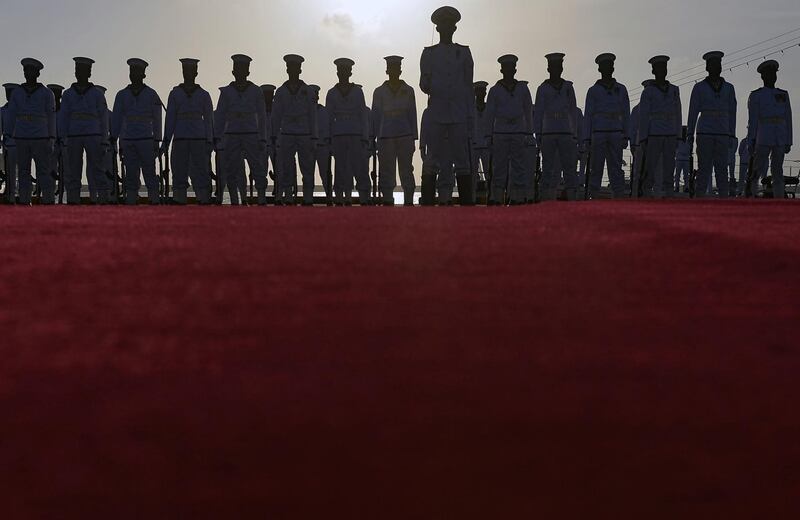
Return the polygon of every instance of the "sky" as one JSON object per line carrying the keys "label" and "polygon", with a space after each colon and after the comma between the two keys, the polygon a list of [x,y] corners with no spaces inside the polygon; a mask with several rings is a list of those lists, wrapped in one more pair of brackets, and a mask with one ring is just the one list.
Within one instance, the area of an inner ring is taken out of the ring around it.
{"label": "sky", "polygon": [[[73,56],[89,56],[96,60],[93,81],[108,87],[112,94],[127,85],[127,57],[141,57],[151,63],[147,81],[165,101],[171,88],[181,82],[180,57],[193,57],[201,59],[199,82],[216,97],[216,88],[232,81],[230,55],[243,52],[254,58],[250,79],[257,84],[280,84],[286,79],[282,55],[295,52],[306,57],[303,80],[329,89],[336,81],[333,60],[344,55],[356,60],[353,81],[364,86],[368,104],[373,90],[385,80],[384,55],[399,54],[406,57],[404,79],[413,86],[418,86],[420,53],[435,37],[429,15],[442,1],[414,0],[386,0],[372,2],[360,0],[138,0],[129,3],[116,0],[28,0],[21,2],[1,0],[0,17],[0,82],[22,82],[20,59],[29,55],[45,63],[41,82],[69,85],[73,80]],[[547,77],[545,54],[557,51],[566,52],[564,78],[574,81],[579,103],[598,76],[594,56],[607,50],[618,55],[616,79],[628,86],[634,103],[638,97],[635,88],[652,75],[647,60],[655,54],[669,54],[671,73],[702,64],[701,55],[709,50],[735,51],[800,27],[800,8],[795,0],[672,0],[668,2],[645,0],[561,0],[555,3],[526,0],[452,1],[464,16],[454,40],[471,47],[476,63],[476,78],[494,83],[499,77],[497,57],[510,52],[520,57],[518,78],[536,86]],[[737,89],[739,100],[739,138],[745,134],[747,94],[762,85],[755,69],[760,58],[754,56],[751,64],[723,74]],[[788,90],[800,107],[800,46],[775,57],[781,64],[778,86]],[[692,84],[681,87],[686,113]],[[800,30],[763,47],[800,38]],[[795,128],[800,129],[800,108],[795,109]],[[790,158],[800,160],[800,145]]]}

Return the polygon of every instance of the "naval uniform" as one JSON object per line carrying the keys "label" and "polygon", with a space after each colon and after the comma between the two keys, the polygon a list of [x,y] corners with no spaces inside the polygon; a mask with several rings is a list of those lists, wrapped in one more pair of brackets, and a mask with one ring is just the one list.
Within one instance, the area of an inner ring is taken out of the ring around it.
{"label": "naval uniform", "polygon": [[712,178],[712,170],[715,175],[720,198],[727,198],[729,194],[728,175],[728,154],[731,139],[735,137],[737,101],[734,87],[722,78],[716,88],[707,78],[694,86],[692,91],[689,110],[688,133],[690,144],[693,143],[696,135],[698,167],[698,176],[696,182],[696,197],[703,197],[710,193]]}
{"label": "naval uniform", "polygon": [[12,135],[17,146],[17,157],[19,200],[20,204],[30,204],[32,196],[32,177],[31,173],[32,161],[35,163],[38,181],[43,203],[50,204],[55,203],[55,180],[51,174],[51,159],[56,133],[55,97],[52,91],[37,82],[34,86],[22,85],[13,91],[8,107],[7,117]]}
{"label": "naval uniform", "polygon": [[542,163],[541,196],[542,200],[555,200],[562,176],[565,181],[568,198],[573,201],[576,197],[577,185],[576,173],[577,165],[577,142],[578,130],[576,121],[577,109],[576,98],[572,82],[564,80],[556,84],[547,79],[538,87],[535,101],[534,128],[541,149]]}
{"label": "naval uniform", "polygon": [[210,153],[213,145],[214,113],[210,94],[198,85],[191,86],[182,84],[174,88],[168,98],[165,124],[164,143],[165,149],[172,143],[171,166],[173,177],[173,194],[176,203],[184,205],[187,201],[187,193],[190,179],[199,203],[208,205],[211,201]]}
{"label": "naval uniform", "polygon": [[132,205],[138,203],[138,196],[142,175],[146,186],[150,204],[160,204],[159,179],[156,170],[156,162],[159,145],[163,136],[162,123],[162,102],[156,91],[146,85],[137,90],[131,84],[117,94],[112,112],[112,125],[111,134],[112,140],[120,139],[120,149],[126,169],[125,189],[126,193],[126,204]]}
{"label": "naval uniform", "polygon": [[682,107],[679,88],[667,82],[663,87],[654,82],[645,87],[639,106],[639,130],[637,139],[640,146],[645,146],[645,165],[646,175],[643,193],[647,197],[670,197],[674,195],[673,175],[675,168],[675,155],[678,139],[682,137]]}
{"label": "naval uniform", "polygon": [[413,157],[415,150],[415,141],[419,139],[415,93],[413,88],[401,80],[396,91],[391,87],[388,80],[373,93],[372,116],[377,142],[380,172],[380,191],[384,200],[393,202],[393,194],[397,184],[397,168],[406,203],[412,202],[416,188],[413,165]]}
{"label": "naval uniform", "polygon": [[335,161],[335,176],[334,187],[337,203],[348,203],[353,191],[353,181],[355,177],[360,203],[367,204],[370,200],[370,184],[367,149],[370,135],[368,114],[363,91],[360,85],[350,83],[345,90],[338,84],[327,92],[326,107],[328,111],[333,153]]}
{"label": "naval uniform", "polygon": [[106,203],[109,199],[110,191],[109,181],[105,174],[104,161],[106,153],[104,145],[108,141],[109,129],[108,108],[104,92],[91,83],[82,88],[76,82],[63,94],[59,116],[59,126],[66,144],[68,166],[65,172],[65,188],[67,204],[80,204],[81,180],[84,163],[84,153],[86,157],[86,175],[91,197],[94,202]]}
{"label": "naval uniform", "polygon": [[793,125],[791,105],[789,95],[785,89],[763,87],[750,93],[748,104],[749,121],[748,126],[748,140],[754,153],[754,165],[755,171],[754,182],[766,176],[769,168],[773,181],[773,194],[775,199],[783,199],[785,195],[785,189],[783,173],[784,158],[787,151],[793,144]]}
{"label": "naval uniform", "polygon": [[613,195],[616,199],[625,197],[627,189],[622,168],[623,154],[630,131],[630,102],[627,88],[614,80],[607,86],[602,80],[598,80],[589,90],[586,97],[584,120],[584,137],[591,140],[591,190],[597,192],[601,187],[604,165],[607,169]]}
{"label": "naval uniform", "polygon": [[287,203],[294,203],[297,174],[293,165],[296,157],[299,162],[303,185],[303,203],[313,203],[313,197],[315,162],[315,149],[314,139],[318,137],[317,105],[310,87],[301,80],[292,87],[288,81],[277,89],[273,103],[272,122],[272,134],[278,148],[278,187],[277,196],[278,200]]}

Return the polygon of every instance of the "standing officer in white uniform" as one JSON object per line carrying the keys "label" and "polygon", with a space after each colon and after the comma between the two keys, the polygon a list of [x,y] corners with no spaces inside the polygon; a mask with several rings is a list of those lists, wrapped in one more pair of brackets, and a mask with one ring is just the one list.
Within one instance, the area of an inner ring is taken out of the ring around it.
{"label": "standing officer in white uniform", "polygon": [[704,55],[708,77],[694,86],[691,95],[688,120],[688,138],[690,154],[696,138],[697,146],[698,174],[696,185],[696,197],[701,198],[709,194],[712,178],[712,169],[715,175],[720,199],[729,197],[728,168],[728,155],[731,139],[735,139],[737,102],[735,88],[721,77],[723,52],[713,51]]}
{"label": "standing officer in white uniform", "polygon": [[367,164],[367,150],[369,143],[370,132],[369,118],[362,86],[350,82],[354,61],[348,58],[340,58],[334,61],[339,82],[327,92],[326,107],[328,111],[333,153],[335,161],[335,178],[334,187],[337,205],[350,205],[354,179],[355,177],[360,205],[370,205],[370,190],[371,186]]}
{"label": "standing officer in white uniform", "polygon": [[[755,153],[753,183],[766,176],[769,167],[772,177],[774,198],[782,200],[785,196],[785,189],[783,173],[784,156],[790,153],[793,143],[793,126],[791,106],[788,91],[776,87],[779,64],[774,60],[767,60],[759,65],[758,70],[764,83],[763,87],[751,93],[748,103],[748,137],[751,153]],[[756,190],[751,185],[754,194]]]}
{"label": "standing officer in white uniform", "polygon": [[86,159],[86,177],[92,202],[106,204],[110,199],[110,183],[104,172],[104,163],[109,137],[109,127],[108,108],[105,93],[90,82],[94,60],[83,57],[74,57],[76,82],[63,95],[58,125],[65,143],[68,157],[65,178],[66,199],[68,204],[80,204],[82,177],[84,166],[84,154]]}
{"label": "standing officer in white uniform", "polygon": [[587,92],[584,117],[584,136],[587,146],[591,146],[591,180],[590,189],[594,192],[599,190],[602,182],[604,167],[608,169],[611,187],[614,198],[624,198],[627,190],[622,169],[623,151],[628,145],[628,137],[630,133],[630,102],[627,88],[613,78],[616,55],[609,53],[605,53],[598,56],[595,61],[602,76]]}
{"label": "standing officer in white uniform", "polygon": [[645,197],[672,197],[674,193],[673,177],[675,168],[675,155],[678,139],[682,137],[682,108],[679,88],[666,80],[668,69],[667,64],[670,58],[661,54],[650,59],[655,80],[644,89],[640,102],[638,144],[646,147],[645,179],[643,192]]}
{"label": "standing officer in white uniform", "polygon": [[8,109],[8,120],[11,134],[16,142],[19,180],[19,204],[30,205],[32,197],[32,183],[31,166],[35,163],[42,203],[49,205],[55,203],[55,180],[50,174],[51,157],[54,149],[56,132],[55,99],[53,92],[37,81],[44,66],[40,61],[30,58],[21,60],[26,82],[13,91]]}
{"label": "standing officer in white uniform", "polygon": [[168,98],[165,125],[164,142],[162,146],[162,153],[166,152],[172,142],[171,166],[173,175],[173,191],[175,204],[183,205],[187,203],[187,192],[190,178],[199,204],[208,206],[211,202],[210,154],[213,148],[214,111],[210,94],[196,83],[199,60],[191,58],[182,58],[181,63],[184,82],[173,89]]}
{"label": "standing officer in white uniform", "polygon": [[492,154],[495,160],[492,183],[490,187],[489,205],[505,205],[506,194],[511,205],[525,204],[528,185],[526,175],[529,164],[526,150],[533,138],[533,105],[529,88],[526,82],[515,80],[518,58],[513,55],[504,55],[498,59],[503,77],[489,92],[486,110],[486,117],[492,129]]}
{"label": "standing officer in white uniform", "polygon": [[578,131],[576,118],[577,112],[576,96],[572,82],[562,79],[564,54],[559,52],[546,55],[550,77],[538,87],[535,101],[534,130],[542,156],[541,200],[555,200],[562,175],[565,180],[568,200],[576,200],[577,182],[576,176],[577,160],[577,141]]}
{"label": "standing officer in white uniform", "polygon": [[163,133],[162,124],[162,112],[163,104],[157,93],[145,83],[147,62],[137,58],[128,59],[131,84],[117,94],[113,108],[111,133],[112,145],[119,139],[126,169],[126,204],[135,206],[138,202],[141,175],[143,175],[150,205],[160,204],[159,181],[156,171],[156,161]]}
{"label": "standing officer in white uniform", "polygon": [[317,104],[313,90],[300,79],[304,58],[293,53],[284,57],[287,69],[288,80],[276,90],[272,116],[272,129],[273,139],[277,144],[278,170],[278,186],[276,204],[281,205],[295,203],[296,169],[294,165],[296,156],[302,173],[304,195],[303,204],[313,204],[314,173],[315,169],[314,140],[318,138]]}
{"label": "standing officer in white uniform", "polygon": [[[458,177],[459,197],[462,205],[474,205],[472,174],[469,165],[470,158],[468,150],[474,126],[474,95],[473,86],[474,64],[470,48],[454,43],[453,38],[462,15],[454,8],[447,6],[436,10],[431,18],[440,36],[440,43],[424,49],[421,59],[421,71],[420,88],[429,98],[428,108],[429,124],[428,146],[429,165],[438,165],[442,173],[450,171],[444,164],[454,164],[454,175]],[[422,183],[422,205],[430,205],[434,203],[437,182],[435,171],[423,170]],[[440,180],[440,204],[451,204],[454,178],[450,175]]]}
{"label": "standing officer in white uniform", "polygon": [[374,91],[372,103],[372,118],[376,135],[380,169],[380,189],[383,205],[394,205],[394,191],[397,185],[397,173],[399,168],[400,181],[404,194],[404,201],[406,205],[412,204],[416,188],[416,182],[414,178],[413,159],[417,141],[419,137],[415,90],[401,79],[403,58],[399,56],[390,56],[385,58],[389,79]]}
{"label": "standing officer in white uniform", "polygon": [[242,54],[232,55],[234,81],[221,89],[214,120],[215,139],[222,141],[225,174],[232,205],[236,204],[243,185],[244,166],[246,161],[256,185],[258,205],[263,206],[267,204],[267,177],[266,172],[267,134],[266,109],[262,89],[249,81],[251,58]]}

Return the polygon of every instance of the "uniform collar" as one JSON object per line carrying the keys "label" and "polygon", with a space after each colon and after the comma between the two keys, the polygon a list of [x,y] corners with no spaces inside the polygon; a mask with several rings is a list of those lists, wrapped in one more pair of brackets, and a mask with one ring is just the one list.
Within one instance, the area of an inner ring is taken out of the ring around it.
{"label": "uniform collar", "polygon": [[94,88],[94,84],[90,82],[85,89],[82,90],[78,83],[74,83],[73,82],[72,87],[79,95],[83,95],[89,91],[93,86]]}
{"label": "uniform collar", "polygon": [[184,92],[188,97],[191,97],[194,93],[200,89],[200,88],[199,84],[195,84],[191,86],[184,84],[179,85],[179,86]]}
{"label": "uniform collar", "polygon": [[237,85],[235,81],[230,83],[230,87],[241,93],[243,93],[248,90],[251,86],[255,86],[252,82],[248,80],[245,84],[243,88]]}
{"label": "uniform collar", "polygon": [[721,91],[723,87],[726,82],[724,78],[720,76],[720,79],[719,88],[715,88],[712,82],[710,77],[706,77],[704,81],[717,93]]}
{"label": "uniform collar", "polygon": [[405,81],[401,79],[399,83],[399,86],[397,90],[393,90],[391,86],[389,81],[387,79],[384,83],[384,87],[385,85],[389,91],[396,95],[397,94],[404,89],[407,85]]}
{"label": "uniform collar", "polygon": [[298,80],[298,84],[297,89],[293,92],[291,85],[290,85],[288,80],[284,82],[283,86],[290,94],[295,95],[299,93],[302,88],[306,86],[306,85],[303,80]]}
{"label": "uniform collar", "polygon": [[503,88],[508,92],[513,95],[517,86],[519,85],[520,81],[515,79],[513,84],[511,88],[508,87],[503,81],[504,80],[498,80],[497,85],[502,87]]}
{"label": "uniform collar", "polygon": [[33,94],[35,92],[41,87],[44,86],[40,83],[36,83],[33,87],[33,88],[29,90],[29,88],[26,83],[21,85],[21,86],[24,91],[29,95]]}
{"label": "uniform collar", "polygon": [[596,85],[598,85],[609,91],[613,90],[618,84],[616,80],[617,79],[612,78],[612,82],[609,88],[603,82],[602,78],[598,80],[597,79]]}
{"label": "uniform collar", "polygon": [[143,83],[141,89],[137,91],[133,86],[134,85],[128,85],[127,89],[130,90],[133,95],[138,97],[138,95],[139,95],[147,89],[147,85]]}

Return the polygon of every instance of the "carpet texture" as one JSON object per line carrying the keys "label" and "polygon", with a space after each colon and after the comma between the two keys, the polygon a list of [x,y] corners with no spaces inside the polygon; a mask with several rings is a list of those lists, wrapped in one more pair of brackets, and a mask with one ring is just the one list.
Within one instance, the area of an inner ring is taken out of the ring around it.
{"label": "carpet texture", "polygon": [[0,516],[5,519],[50,518],[482,519],[563,518],[797,518],[800,513],[800,239],[800,205],[789,202],[675,202],[552,204],[520,208],[312,208],[0,208]]}

